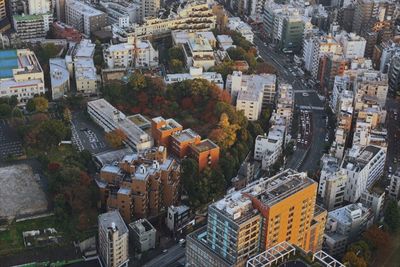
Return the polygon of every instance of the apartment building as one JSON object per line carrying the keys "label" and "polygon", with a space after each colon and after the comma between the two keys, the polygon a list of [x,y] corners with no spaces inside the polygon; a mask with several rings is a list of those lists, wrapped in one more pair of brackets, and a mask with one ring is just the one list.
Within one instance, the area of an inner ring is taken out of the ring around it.
{"label": "apartment building", "polygon": [[202,68],[200,68],[190,67],[189,72],[190,73],[184,73],[166,74],[164,80],[166,84],[172,84],[177,82],[181,82],[187,80],[200,79],[204,79],[216,85],[222,90],[224,87],[224,82],[221,74],[216,72],[204,72]]}
{"label": "apartment building", "polygon": [[187,43],[190,39],[194,39],[198,36],[200,36],[205,39],[206,39],[213,49],[215,49],[217,45],[217,41],[212,31],[198,31],[194,32],[186,30],[175,30],[171,32],[171,34],[172,40],[174,45],[177,46],[183,45]]}
{"label": "apartment building", "polygon": [[348,181],[347,173],[342,169],[340,167],[340,163],[338,158],[325,154],[321,160],[322,166],[319,183],[318,190],[318,194],[321,198],[324,206],[328,211],[341,207],[344,202],[344,196],[346,185]]}
{"label": "apartment building", "polygon": [[107,67],[111,69],[116,68],[128,68],[133,66],[134,62],[135,50],[135,46],[132,44],[125,43],[121,43],[119,44],[111,45],[104,49],[103,54],[104,60],[107,65]]}
{"label": "apartment building", "polygon": [[30,99],[37,95],[42,95],[45,93],[44,76],[43,71],[37,58],[33,51],[26,49],[19,49],[17,50],[4,50],[0,51],[0,60],[1,64],[0,79],[0,97],[10,97],[16,95],[20,106],[23,105]]}
{"label": "apartment building", "polygon": [[366,71],[359,71],[355,80],[354,81],[355,103],[355,110],[360,110],[364,102],[375,103],[382,107],[386,106],[385,105],[388,91],[388,76],[378,71],[370,70]]}
{"label": "apartment building", "polygon": [[346,59],[359,58],[360,58],[364,57],[366,42],[365,38],[362,37],[354,33],[348,33],[345,31],[343,31],[334,36],[336,37],[335,38],[340,45],[342,46],[343,50],[343,54]]}
{"label": "apartment building", "polygon": [[68,92],[70,91],[70,76],[65,59],[57,58],[51,58],[49,61],[50,70],[51,88],[52,98],[53,100],[61,98]]}
{"label": "apartment building", "polygon": [[386,118],[386,111],[377,105],[365,105],[357,114],[354,130],[353,141],[353,145],[365,146],[370,145],[374,145],[378,146],[382,148],[386,151],[387,147],[387,130],[384,125]]}
{"label": "apartment building", "polygon": [[130,147],[138,151],[140,151],[151,148],[153,144],[153,141],[150,135],[148,134],[138,126],[128,117],[123,113],[115,108],[104,99],[99,99],[92,101],[88,102],[87,110],[91,118],[100,126],[107,132],[112,131],[116,129],[120,129],[126,134],[127,138],[125,142]]}
{"label": "apartment building", "polygon": [[2,33],[11,28],[10,25],[9,20],[7,14],[8,10],[7,9],[6,1],[4,0],[0,0],[0,33]]}
{"label": "apartment building", "polygon": [[305,69],[311,73],[312,77],[316,79],[318,75],[320,61],[321,57],[325,54],[331,53],[335,54],[340,52],[342,48],[340,44],[333,37],[329,35],[324,35],[322,36],[313,36],[309,38],[304,40],[303,49],[303,57]]}
{"label": "apartment building", "polygon": [[141,6],[140,10],[141,18],[142,21],[146,21],[144,20],[149,17],[153,17],[153,18],[158,16],[158,13],[160,9],[160,0],[143,0],[145,1],[141,1]]}
{"label": "apartment building", "polygon": [[167,227],[171,232],[175,233],[180,231],[186,227],[186,226],[194,223],[194,219],[193,218],[192,213],[189,207],[185,205],[181,205],[179,206],[169,206],[165,222]]}
{"label": "apartment building", "polygon": [[323,230],[325,225],[326,211],[315,207],[316,192],[317,188],[316,183],[304,174],[290,170],[286,170],[270,178],[262,178],[250,184],[238,191],[229,192],[224,198],[210,205],[207,226],[188,236],[186,250],[186,258],[189,266],[245,266],[246,260],[258,253],[285,241],[300,247],[306,251],[316,251],[321,249]]}
{"label": "apartment building", "polygon": [[258,120],[261,114],[262,108],[262,104],[263,94],[261,91],[255,90],[242,90],[238,92],[238,93],[236,101],[236,110],[239,111],[243,111],[243,112],[247,119],[251,121],[255,121]]}
{"label": "apartment building", "polygon": [[348,244],[358,239],[362,232],[372,224],[373,216],[369,209],[365,207],[360,203],[356,204],[350,204],[332,211],[328,212],[328,217],[325,231],[323,248],[326,252],[333,256],[339,256],[344,253]]}
{"label": "apartment building", "polygon": [[72,26],[81,32],[89,36],[95,31],[100,30],[107,25],[107,14],[97,9],[96,9],[85,3],[77,0],[66,0],[65,9],[66,23]]}
{"label": "apartment building", "polygon": [[119,26],[123,28],[128,27],[133,23],[137,23],[141,21],[141,5],[139,1],[132,1],[134,2],[124,1],[114,2],[106,0],[107,1],[100,1],[100,5],[104,8],[108,16],[108,20],[109,24],[114,24]]}
{"label": "apartment building", "polygon": [[161,117],[152,118],[152,134],[156,144],[161,144],[168,148],[171,153],[182,159],[187,156],[189,156],[196,160],[200,171],[207,167],[211,167],[212,168],[216,166],[219,160],[220,148],[215,143],[208,139],[201,140],[201,137],[191,129],[183,129],[183,127],[173,119],[165,119]]}
{"label": "apartment building", "polygon": [[130,240],[134,245],[135,249],[136,250],[142,253],[151,249],[154,249],[156,246],[156,232],[157,232],[153,225],[146,219],[139,219],[129,224]]}
{"label": "apartment building", "polygon": [[128,229],[125,224],[118,211],[111,211],[99,215],[98,220],[98,232],[99,258],[103,266],[110,267],[127,267],[129,260],[129,234]]}
{"label": "apartment building", "polygon": [[96,180],[98,186],[100,191],[100,197],[102,205],[108,209],[118,209],[126,222],[131,222],[132,218],[144,218],[157,215],[164,209],[171,205],[175,205],[179,200],[180,170],[179,165],[174,159],[167,156],[167,149],[161,146],[150,149],[144,151],[126,155],[119,161],[117,165],[104,165],[100,171],[100,178]]}
{"label": "apartment building", "polygon": [[180,4],[176,12],[171,12],[167,19],[155,18],[149,18],[145,19],[144,23],[140,25],[135,25],[133,30],[136,38],[140,38],[152,36],[164,36],[168,34],[173,30],[203,31],[209,31],[215,28],[216,24],[216,16],[212,12],[212,10],[205,1],[191,1]]}
{"label": "apartment building", "polygon": [[52,28],[52,32],[57,39],[65,39],[72,42],[78,43],[81,41],[82,37],[82,33],[70,26],[58,21],[54,22],[51,27]]}
{"label": "apartment building", "polygon": [[341,164],[341,168],[345,170],[349,179],[346,185],[345,193],[344,197],[346,201],[354,203],[361,197],[362,192],[371,187],[383,173],[386,156],[385,150],[376,146],[369,145],[365,147],[354,146],[348,151]]}
{"label": "apartment building", "polygon": [[390,184],[388,190],[388,197],[398,202],[399,198],[400,188],[400,169],[390,177]]}
{"label": "apartment building", "polygon": [[231,30],[239,32],[246,40],[252,43],[253,43],[254,38],[254,34],[252,31],[252,30],[251,26],[244,22],[238,17],[229,17],[228,20],[227,28]]}
{"label": "apartment building", "polygon": [[360,203],[365,207],[370,209],[374,217],[374,222],[378,222],[381,218],[383,215],[385,198],[386,194],[384,190],[380,189],[377,187],[373,188],[372,188],[365,191],[361,194]]}
{"label": "apartment building", "polygon": [[183,45],[183,49],[186,61],[186,65],[189,67],[192,66],[198,68],[202,68],[207,70],[215,65],[214,51],[212,47],[207,38],[200,34],[198,34],[193,38],[189,38],[186,44]]}
{"label": "apartment building", "polygon": [[24,15],[13,15],[13,25],[18,37],[23,41],[32,41],[36,40],[45,39],[46,35],[50,28],[50,26],[53,22],[53,17],[51,13],[44,13],[46,14]]}
{"label": "apartment building", "polygon": [[335,77],[333,86],[332,95],[330,101],[330,105],[332,110],[335,114],[339,114],[342,112],[348,112],[348,111],[352,112],[353,107],[353,103],[354,97],[353,92],[351,89],[351,81],[349,76],[348,75],[344,75],[340,76],[338,75],[336,76]]}
{"label": "apartment building", "polygon": [[158,50],[155,50],[149,40],[138,40],[137,38],[135,48],[135,67],[138,68],[150,68],[157,67],[159,63],[159,55]]}

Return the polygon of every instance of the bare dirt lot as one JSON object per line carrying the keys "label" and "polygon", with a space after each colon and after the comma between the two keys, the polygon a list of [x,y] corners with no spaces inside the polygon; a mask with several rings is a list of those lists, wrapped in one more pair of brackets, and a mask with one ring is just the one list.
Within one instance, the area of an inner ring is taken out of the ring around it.
{"label": "bare dirt lot", "polygon": [[16,165],[12,165],[3,167],[0,167],[0,219],[5,217],[10,220],[16,217],[22,217],[33,214],[38,214],[46,211],[48,206],[46,196],[39,183],[39,176],[34,174],[34,173],[30,165],[24,164],[20,164]]}

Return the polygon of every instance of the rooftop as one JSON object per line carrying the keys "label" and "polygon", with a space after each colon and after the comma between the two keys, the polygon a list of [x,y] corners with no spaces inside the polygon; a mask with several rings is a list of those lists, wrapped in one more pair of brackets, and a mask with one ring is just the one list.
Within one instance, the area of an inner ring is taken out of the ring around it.
{"label": "rooftop", "polygon": [[212,149],[219,148],[218,145],[217,145],[209,139],[205,139],[200,142],[201,143],[196,144],[192,144],[191,146],[196,152],[200,153],[206,151],[208,151]]}
{"label": "rooftop", "polygon": [[129,228],[130,228],[136,232],[141,234],[147,232],[152,231],[156,231],[156,230],[150,222],[146,219],[140,219],[138,220],[133,222],[129,224]]}
{"label": "rooftop", "polygon": [[98,221],[99,227],[105,229],[103,228],[109,229],[113,231],[118,231],[119,235],[120,236],[126,233],[128,233],[128,229],[125,224],[119,212],[115,210],[116,211],[110,211],[106,213],[99,215]]}
{"label": "rooftop", "polygon": [[83,2],[75,0],[69,0],[67,6],[70,6],[74,8],[75,10],[88,16],[96,16],[104,14],[103,12],[95,8],[94,8]]}
{"label": "rooftop", "polygon": [[68,71],[65,59],[57,58],[52,58],[49,60],[51,83],[52,87],[55,87],[61,85],[67,80],[69,80],[69,71]]}
{"label": "rooftop", "polygon": [[200,137],[197,133],[192,130],[192,129],[189,128],[182,131],[178,132],[177,132],[172,135],[173,138],[179,142],[185,142],[193,140]]}

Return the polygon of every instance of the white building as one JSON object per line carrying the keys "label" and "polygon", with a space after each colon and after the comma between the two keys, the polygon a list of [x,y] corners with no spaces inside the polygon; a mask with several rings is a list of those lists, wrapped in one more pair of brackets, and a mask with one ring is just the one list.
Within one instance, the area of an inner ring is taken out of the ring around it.
{"label": "white building", "polygon": [[399,200],[400,186],[400,169],[398,169],[396,173],[393,174],[390,178],[390,184],[388,190],[389,191],[388,194],[389,197],[397,202]]}
{"label": "white building", "polygon": [[262,163],[262,170],[268,170],[273,164],[277,162],[283,151],[283,146],[284,148],[286,130],[285,126],[279,125],[275,125],[270,128],[268,135],[261,135],[257,136],[255,143],[254,158],[256,160],[260,160]]}
{"label": "white building", "polygon": [[341,207],[344,201],[344,195],[346,186],[348,179],[346,171],[340,168],[339,159],[329,155],[325,154],[321,160],[322,166],[319,183],[318,190],[318,194],[322,199],[324,206],[328,211]]}
{"label": "white building", "polygon": [[87,110],[91,118],[100,126],[107,132],[112,131],[116,129],[121,129],[125,133],[127,137],[126,144],[130,147],[138,151],[151,148],[153,145],[153,141],[150,135],[144,131],[131,120],[123,113],[115,108],[104,99],[99,99],[92,101],[88,102]]}
{"label": "white building", "polygon": [[135,54],[135,66],[138,68],[150,68],[157,67],[159,63],[159,55],[158,50],[155,50],[149,40],[138,40],[136,41]]}
{"label": "white building", "polygon": [[350,91],[351,87],[351,81],[349,76],[348,75],[344,75],[340,76],[339,75],[335,76],[334,82],[330,104],[332,111],[337,114],[340,114],[340,112],[351,112],[352,114],[353,107],[354,95],[353,91]]}
{"label": "white building", "polygon": [[373,102],[383,107],[385,107],[386,100],[388,91],[388,76],[378,71],[370,70],[365,71],[361,70],[363,71],[358,71],[356,79],[354,81],[355,103],[355,110],[359,110],[363,105],[364,101]]}
{"label": "white building", "polygon": [[235,71],[230,75],[228,75],[226,83],[226,88],[231,95],[233,100],[237,97],[240,91],[259,91],[263,93],[262,102],[262,107],[265,108],[270,104],[274,103],[276,94],[276,76],[272,74],[245,75],[244,75],[239,71]]}
{"label": "white building", "polygon": [[146,19],[144,18],[153,17],[157,17],[160,9],[160,0],[142,0],[141,3],[141,10],[140,8],[141,14],[141,20],[143,21]]}
{"label": "white building", "polygon": [[103,52],[104,60],[107,65],[107,67],[111,69],[116,68],[126,68],[133,67],[134,61],[135,51],[135,47],[133,44],[121,43],[119,44],[111,45],[106,48]]}
{"label": "white building", "polygon": [[48,0],[28,0],[28,5],[29,15],[36,15],[43,14],[51,12],[51,2]]}
{"label": "white building", "polygon": [[254,90],[250,89],[251,90],[242,90],[238,93],[236,101],[236,110],[239,111],[243,111],[248,120],[253,121],[258,120],[262,110],[262,102],[263,96],[262,91],[258,90]]}
{"label": "white building", "polygon": [[125,224],[119,212],[117,211],[112,211],[99,215],[98,220],[99,235],[98,236],[99,252],[99,256],[102,266],[109,267],[127,267],[129,260],[129,234],[128,229]]}
{"label": "white building", "polygon": [[254,38],[254,34],[252,31],[252,30],[251,26],[244,22],[238,17],[229,17],[228,23],[227,27],[231,30],[239,32],[246,40],[252,43],[253,43]]}
{"label": "white building", "polygon": [[110,24],[116,24],[120,27],[127,27],[133,23],[137,23],[141,21],[141,15],[140,13],[141,5],[139,1],[129,2],[124,0],[116,2],[108,1],[100,1],[100,5],[104,7],[106,12],[108,16],[108,20]]}
{"label": "white building", "polygon": [[1,68],[0,75],[0,97],[10,97],[16,95],[20,105],[24,105],[27,101],[37,95],[41,95],[45,93],[44,76],[43,71],[38,60],[33,52],[28,49],[20,49],[16,50],[4,50],[0,51],[0,64]]}
{"label": "white building", "polygon": [[226,51],[227,50],[232,47],[234,48],[237,46],[233,45],[233,39],[228,35],[218,35],[217,38],[219,47]]}
{"label": "white building", "polygon": [[215,61],[214,52],[209,40],[200,34],[196,34],[196,36],[188,39],[187,44],[183,45],[183,49],[186,61],[186,65],[189,67],[191,66],[199,68],[203,68],[207,70],[215,65]]}
{"label": "white building", "polygon": [[379,147],[370,145],[362,148],[354,145],[348,152],[343,161],[340,167],[346,170],[349,181],[346,186],[345,195],[345,200],[354,203],[361,197],[362,192],[371,187],[380,177],[382,175],[386,157],[385,151]]}
{"label": "white building", "polygon": [[343,55],[344,55],[346,59],[361,58],[365,57],[364,56],[366,45],[366,39],[354,33],[348,33],[345,31],[343,31],[338,34],[334,37],[341,46],[342,46],[343,50]]}
{"label": "white building", "polygon": [[332,256],[337,256],[345,252],[347,244],[354,241],[359,238],[359,237],[364,230],[371,225],[373,216],[368,208],[364,207],[361,203],[356,204],[351,204],[329,212],[328,213],[327,223],[325,229],[323,249]]}
{"label": "white building", "polygon": [[280,117],[282,117],[285,121],[287,129],[287,133],[288,133],[292,132],[290,131],[292,124],[294,105],[294,95],[292,86],[288,84],[282,83],[280,83],[278,89],[278,93],[275,113]]}
{"label": "white building", "polygon": [[68,92],[70,91],[70,76],[65,59],[57,58],[51,58],[49,61],[50,70],[51,86],[52,98],[53,100],[61,98]]}
{"label": "white building", "polygon": [[376,222],[382,217],[383,213],[385,198],[386,193],[382,190],[383,191],[372,189],[368,190],[366,190],[361,194],[360,203],[362,203],[364,207],[366,207],[370,209],[373,214],[374,218],[375,223]]}
{"label": "white building", "polygon": [[170,84],[183,81],[186,80],[199,79],[203,79],[207,80],[212,83],[216,84],[219,88],[223,89],[224,88],[224,84],[223,79],[221,74],[214,72],[204,72],[202,68],[200,68],[190,67],[189,73],[185,73],[167,74],[164,79],[167,84]]}
{"label": "white building", "polygon": [[77,0],[66,0],[65,13],[66,19],[66,23],[72,26],[76,29],[88,36],[93,32],[101,29],[107,25],[107,14],[99,10],[94,8],[89,5]]}
{"label": "white building", "polygon": [[156,247],[156,230],[152,224],[146,219],[140,219],[136,221],[129,224],[130,238],[131,241],[134,245],[136,250],[140,251],[138,252],[143,252],[147,251]]}

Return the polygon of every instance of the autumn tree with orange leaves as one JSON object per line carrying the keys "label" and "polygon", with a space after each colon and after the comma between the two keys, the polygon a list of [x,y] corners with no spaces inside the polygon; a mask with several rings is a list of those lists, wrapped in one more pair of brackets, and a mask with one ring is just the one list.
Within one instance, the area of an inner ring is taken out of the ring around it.
{"label": "autumn tree with orange leaves", "polygon": [[127,135],[120,129],[116,129],[112,131],[105,134],[105,138],[108,143],[114,148],[117,148],[122,146],[124,141],[127,139]]}

